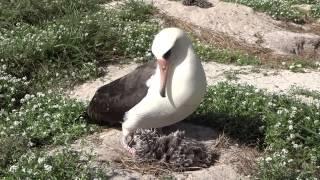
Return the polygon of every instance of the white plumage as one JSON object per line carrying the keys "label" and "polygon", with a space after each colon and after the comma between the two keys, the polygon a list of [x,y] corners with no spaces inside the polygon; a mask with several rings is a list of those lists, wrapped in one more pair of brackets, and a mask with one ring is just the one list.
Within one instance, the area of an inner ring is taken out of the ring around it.
{"label": "white plumage", "polygon": [[193,113],[200,103],[206,91],[206,79],[203,67],[200,61],[194,52],[191,41],[183,31],[177,28],[166,28],[156,35],[152,47],[152,51],[157,59],[164,59],[164,56],[170,49],[171,53],[168,59],[166,59],[168,66],[167,79],[165,87],[165,98],[160,95],[161,84],[159,83],[161,80],[161,64],[158,64],[154,75],[145,83],[149,88],[145,97],[125,114],[124,121],[122,125],[124,138],[128,136],[138,128],[157,128],[167,126],[180,121],[184,119],[192,113]]}

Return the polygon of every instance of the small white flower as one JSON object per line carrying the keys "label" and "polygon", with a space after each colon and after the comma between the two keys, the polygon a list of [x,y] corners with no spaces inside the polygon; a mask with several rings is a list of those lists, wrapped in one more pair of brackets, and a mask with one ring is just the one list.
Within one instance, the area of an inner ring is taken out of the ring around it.
{"label": "small white flower", "polygon": [[34,142],[33,144],[30,140],[28,143],[28,147],[30,147],[34,146]]}
{"label": "small white flower", "polygon": [[39,97],[44,97],[46,95],[41,92],[38,92],[35,94]]}
{"label": "small white flower", "polygon": [[278,115],[281,115],[283,112],[283,110],[279,109],[277,112]]}
{"label": "small white flower", "polygon": [[290,130],[294,129],[293,128],[292,124],[291,126],[290,124],[288,128],[290,129],[288,130]]}
{"label": "small white flower", "polygon": [[9,171],[12,172],[17,172],[15,171],[19,168],[15,165],[11,165],[13,166],[10,166]]}
{"label": "small white flower", "polygon": [[38,159],[38,164],[42,164],[45,160],[46,159],[41,157],[39,158]]}
{"label": "small white flower", "polygon": [[49,171],[48,172],[52,171],[52,166],[50,165],[44,164],[44,167],[45,171]]}
{"label": "small white flower", "polygon": [[265,160],[267,162],[269,162],[273,159],[271,157],[267,157]]}
{"label": "small white flower", "polygon": [[21,123],[17,121],[14,121],[13,124],[15,126],[19,125]]}
{"label": "small white flower", "polygon": [[277,128],[281,126],[281,123],[279,121],[275,126],[275,128]]}
{"label": "small white flower", "polygon": [[290,138],[292,139],[296,137],[295,136],[294,134],[290,134]]}
{"label": "small white flower", "polygon": [[315,162],[316,164],[317,158],[317,157],[313,155],[311,155],[311,161]]}
{"label": "small white flower", "polygon": [[282,149],[282,152],[285,154],[289,153],[288,152],[288,150],[286,149]]}

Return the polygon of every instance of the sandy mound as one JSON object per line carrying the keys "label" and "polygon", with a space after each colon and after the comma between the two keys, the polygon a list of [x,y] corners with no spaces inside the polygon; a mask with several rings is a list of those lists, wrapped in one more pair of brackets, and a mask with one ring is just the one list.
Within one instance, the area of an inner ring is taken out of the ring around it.
{"label": "sandy mound", "polygon": [[180,123],[165,130],[167,131],[184,130],[186,133],[186,137],[200,141],[204,143],[209,147],[219,152],[220,156],[216,163],[211,167],[195,171],[175,172],[166,171],[161,169],[153,169],[147,166],[140,166],[132,162],[132,159],[126,151],[121,147],[120,138],[122,134],[121,131],[114,129],[107,129],[102,132],[91,135],[83,139],[77,141],[72,147],[75,151],[79,151],[96,156],[96,164],[100,164],[107,163],[108,165],[105,169],[107,175],[114,179],[158,179],[154,174],[159,173],[160,177],[165,175],[169,175],[181,179],[200,179],[198,180],[215,179],[219,180],[224,179],[232,180],[239,179],[249,179],[243,175],[241,175],[236,171],[240,170],[244,172],[253,166],[258,153],[252,149],[248,148],[244,148],[226,143],[223,138],[219,138],[216,132],[209,128],[184,123]]}
{"label": "sandy mound", "polygon": [[[320,43],[320,36],[310,33],[295,33],[285,29],[280,21],[276,21],[263,13],[259,13],[252,10],[252,8],[237,4],[224,2],[216,0],[209,0],[214,6],[206,9],[190,6],[184,6],[180,1],[156,0],[152,0],[153,5],[159,9],[164,14],[178,19],[210,30],[213,32],[222,33],[232,37],[241,42],[270,49],[279,54],[294,54],[301,55],[306,53],[320,57],[320,48],[318,48],[317,42]],[[296,26],[302,29],[305,27],[297,25]]]}

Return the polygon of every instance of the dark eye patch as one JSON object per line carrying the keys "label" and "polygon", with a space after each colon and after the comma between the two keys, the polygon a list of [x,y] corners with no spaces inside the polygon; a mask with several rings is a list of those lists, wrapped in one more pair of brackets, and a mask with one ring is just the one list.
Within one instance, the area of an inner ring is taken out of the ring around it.
{"label": "dark eye patch", "polygon": [[164,59],[168,60],[171,55],[171,49],[167,51],[163,56]]}

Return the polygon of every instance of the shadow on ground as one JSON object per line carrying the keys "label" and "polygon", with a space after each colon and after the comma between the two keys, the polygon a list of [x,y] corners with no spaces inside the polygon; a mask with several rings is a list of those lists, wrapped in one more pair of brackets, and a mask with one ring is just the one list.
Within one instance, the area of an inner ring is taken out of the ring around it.
{"label": "shadow on ground", "polygon": [[264,140],[264,132],[262,128],[264,124],[263,123],[261,117],[253,116],[248,114],[248,116],[232,116],[228,114],[224,113],[219,113],[212,112],[200,115],[194,114],[185,121],[190,123],[212,128],[218,131],[220,134],[223,133],[234,141],[242,145],[257,147],[255,146],[262,147]]}

